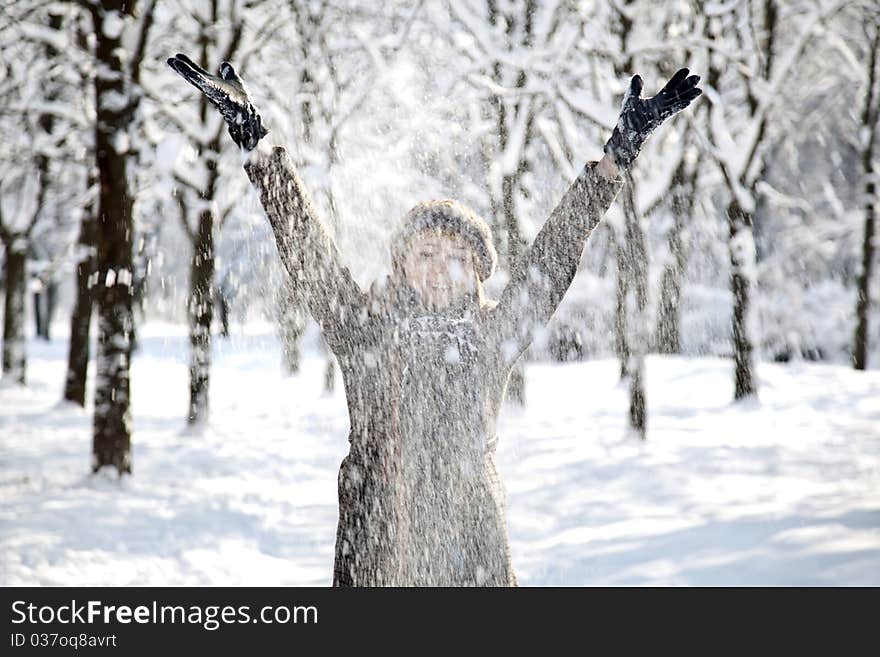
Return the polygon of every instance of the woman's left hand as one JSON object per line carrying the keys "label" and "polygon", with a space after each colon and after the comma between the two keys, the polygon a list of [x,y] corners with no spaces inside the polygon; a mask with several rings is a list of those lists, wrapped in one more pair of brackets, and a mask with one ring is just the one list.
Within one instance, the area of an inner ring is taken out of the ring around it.
{"label": "woman's left hand", "polygon": [[689,76],[689,69],[681,68],[674,75],[658,94],[650,98],[641,98],[643,82],[639,74],[633,77],[622,102],[621,114],[611,137],[605,146],[605,152],[613,157],[618,168],[623,169],[629,168],[648,136],[665,120],[686,107],[701,94],[702,90],[696,86],[700,79],[698,75]]}

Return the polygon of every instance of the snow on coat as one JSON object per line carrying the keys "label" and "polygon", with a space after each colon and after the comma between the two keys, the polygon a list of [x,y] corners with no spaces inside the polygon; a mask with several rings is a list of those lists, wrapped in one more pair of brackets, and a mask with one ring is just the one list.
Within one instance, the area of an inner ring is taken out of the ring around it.
{"label": "snow on coat", "polygon": [[494,464],[495,428],[511,368],[530,343],[535,329],[547,323],[574,279],[586,241],[622,186],[622,179],[609,180],[595,173],[595,163],[588,163],[551,214],[497,302],[484,300],[480,287],[437,316],[421,305],[416,292],[398,275],[363,292],[343,264],[338,250],[317,215],[285,149],[276,147],[271,154],[254,153],[245,167],[272,225],[281,259],[295,289],[299,289],[339,363],[343,375],[350,420],[350,449],[339,472],[339,513],[334,570],[334,586],[418,585],[422,586],[515,585],[505,519],[504,492]]}

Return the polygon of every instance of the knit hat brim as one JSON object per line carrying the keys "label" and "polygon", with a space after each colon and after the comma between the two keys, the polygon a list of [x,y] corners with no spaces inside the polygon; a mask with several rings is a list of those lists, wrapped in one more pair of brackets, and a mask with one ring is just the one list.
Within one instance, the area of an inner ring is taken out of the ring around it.
{"label": "knit hat brim", "polygon": [[465,240],[474,252],[477,274],[481,282],[489,278],[494,272],[497,262],[497,254],[493,242],[491,230],[487,223],[472,210],[463,204],[452,200],[420,202],[406,214],[401,226],[395,233],[392,239],[392,257],[397,261],[410,238],[423,231],[437,230],[459,236]]}

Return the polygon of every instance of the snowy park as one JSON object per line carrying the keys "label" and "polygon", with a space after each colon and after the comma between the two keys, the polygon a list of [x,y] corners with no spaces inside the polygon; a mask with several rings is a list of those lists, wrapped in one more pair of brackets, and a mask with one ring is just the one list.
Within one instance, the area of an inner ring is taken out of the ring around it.
{"label": "snowy park", "polygon": [[[499,469],[507,490],[513,562],[521,585],[880,585],[880,371],[856,372],[838,365],[760,364],[761,401],[730,402],[730,361],[714,358],[650,357],[647,364],[647,391],[652,401],[651,439],[643,443],[628,436],[625,418],[627,396],[613,359],[563,365],[537,364],[527,368],[531,400],[526,409],[506,407],[499,425]],[[279,346],[270,330],[238,334],[217,345],[212,422],[193,435],[181,420],[186,384],[185,335],[165,325],[146,326],[142,351],[133,360],[134,477],[90,476],[91,410],[59,403],[59,376],[64,370],[65,342],[34,343],[29,388],[0,388],[2,584],[17,585],[330,585],[337,514],[336,480],[340,460],[346,455],[347,418],[343,394],[322,394],[323,360],[314,352],[297,378],[283,377],[277,358]]]}
{"label": "snowy park", "polygon": [[880,586],[880,272],[877,217],[880,158],[880,0],[582,0],[387,0],[0,0],[0,586],[317,586],[321,587]]}

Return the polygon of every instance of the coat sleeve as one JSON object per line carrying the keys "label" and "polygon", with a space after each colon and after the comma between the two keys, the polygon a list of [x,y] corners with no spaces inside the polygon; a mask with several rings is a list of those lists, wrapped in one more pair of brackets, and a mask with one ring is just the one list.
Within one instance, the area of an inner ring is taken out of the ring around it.
{"label": "coat sleeve", "polygon": [[352,344],[358,320],[366,309],[366,296],[342,262],[341,254],[318,216],[301,180],[286,150],[277,146],[269,153],[254,151],[245,165],[245,169],[253,186],[257,189],[274,235],[281,260],[294,290],[300,292],[310,313],[319,324],[330,347],[337,356]]}
{"label": "coat sleeve", "polygon": [[490,310],[488,317],[489,331],[494,336],[507,364],[513,364],[532,342],[534,331],[549,321],[575,277],[584,248],[591,233],[612,203],[623,184],[623,178],[609,179],[595,172],[597,162],[588,162],[567,191],[539,232],[531,247],[515,268],[495,307]]}

